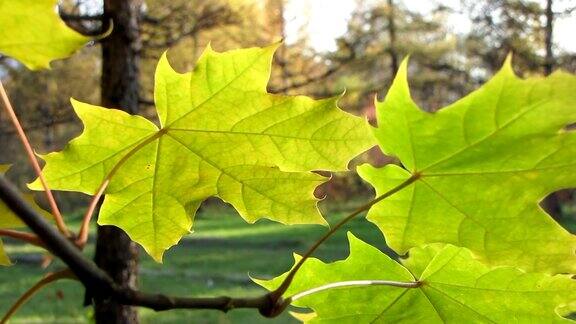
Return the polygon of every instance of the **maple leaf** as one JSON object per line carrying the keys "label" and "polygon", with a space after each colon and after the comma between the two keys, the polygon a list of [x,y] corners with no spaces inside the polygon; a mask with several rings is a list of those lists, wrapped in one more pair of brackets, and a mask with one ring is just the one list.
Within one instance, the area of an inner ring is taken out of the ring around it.
{"label": "maple leaf", "polygon": [[[142,245],[151,256],[160,261],[165,250],[179,241],[191,228],[193,215],[202,201],[211,196],[216,196],[233,205],[245,220],[252,223],[263,217],[288,224],[325,224],[317,208],[313,190],[326,179],[310,171],[315,170],[344,171],[350,159],[374,144],[368,124],[360,118],[346,113],[337,108],[337,98],[317,100],[302,96],[272,95],[266,92],[272,57],[277,45],[264,48],[254,48],[218,53],[207,47],[191,73],[181,74],[173,70],[164,54],[158,65],[155,80],[155,100],[161,127],[141,117],[73,101],[73,107],[85,126],[83,134],[71,142],[64,151],[43,156],[46,165],[43,171],[51,188],[93,194],[110,174],[114,174],[107,191],[98,222],[102,225],[115,225],[125,230],[132,239]],[[30,188],[42,189],[37,181]]]}
{"label": "maple leaf", "polygon": [[69,28],[59,17],[57,13],[57,0],[0,0],[0,52],[8,56],[14,57],[33,70],[43,68],[47,68],[52,60],[66,57],[87,43],[89,39]]}
{"label": "maple leaf", "polygon": [[0,240],[0,266],[8,266],[12,264],[6,253],[4,249],[2,240]]}
{"label": "maple leaf", "polygon": [[556,273],[576,272],[576,237],[566,231],[538,206],[538,202],[551,192],[576,186],[576,133],[563,128],[576,121],[576,77],[563,72],[557,72],[546,78],[519,79],[514,73],[509,59],[500,71],[482,87],[460,100],[434,113],[423,112],[411,99],[407,79],[407,61],[403,63],[385,101],[377,104],[378,127],[374,132],[383,151],[399,158],[405,169],[391,164],[379,169],[365,164],[357,169],[359,174],[376,188],[378,195],[411,177],[418,178],[410,186],[375,205],[368,213],[368,219],[375,223],[385,234],[387,242],[397,253],[404,254],[409,248],[426,243],[441,242],[467,247],[489,264],[518,266],[524,269]]}
{"label": "maple leaf", "polygon": [[[360,240],[349,233],[350,255],[344,260],[326,264],[317,259],[310,259],[303,265],[286,293],[289,296],[318,287],[339,282],[366,280],[375,281],[421,282],[418,288],[408,288],[379,285],[352,286],[329,289],[302,297],[294,302],[294,306],[311,308],[316,314],[304,316],[297,315],[308,323],[394,323],[398,322],[421,323],[507,323],[511,322],[542,323],[571,322],[559,316],[568,314],[576,308],[573,302],[576,298],[576,282],[567,275],[551,275],[528,273],[512,267],[489,267],[474,258],[469,250],[451,245],[436,244],[410,249],[410,256],[403,265],[393,260],[376,248]],[[268,281],[255,280],[261,285],[271,290],[278,286],[287,274]]]}

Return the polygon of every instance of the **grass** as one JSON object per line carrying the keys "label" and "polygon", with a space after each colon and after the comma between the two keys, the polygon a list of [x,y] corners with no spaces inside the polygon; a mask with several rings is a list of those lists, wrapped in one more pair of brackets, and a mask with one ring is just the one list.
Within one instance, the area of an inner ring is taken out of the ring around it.
{"label": "grass", "polygon": [[[286,226],[266,220],[260,221],[253,225],[247,224],[230,208],[212,204],[204,206],[197,216],[194,228],[195,232],[184,238],[180,244],[167,252],[163,264],[157,264],[145,253],[141,252],[140,286],[142,290],[185,296],[252,296],[261,294],[265,291],[250,281],[249,275],[260,278],[270,278],[288,270],[293,262],[292,252],[302,253],[327,229],[321,226]],[[62,281],[45,288],[15,314],[10,323],[82,323],[91,321],[91,307],[82,307],[84,289],[75,281]],[[145,309],[140,309],[141,323],[296,323],[287,313],[273,320],[263,319],[255,310],[234,310],[227,314],[216,311],[202,311],[176,310],[158,313]],[[20,262],[13,267],[3,268],[0,272],[0,314],[4,313],[13,301],[40,278],[45,271],[35,264],[27,262]],[[324,261],[331,261],[344,258],[348,255],[346,232],[351,231],[361,238],[386,251],[382,233],[373,225],[360,216],[323,245],[315,255]],[[5,243],[8,253],[17,260],[38,259],[40,251],[36,248],[17,244],[11,240]],[[332,225],[345,215],[341,212],[329,212],[327,218]],[[50,266],[49,271],[63,266],[57,263]],[[92,256],[93,246],[89,246],[86,252]],[[80,220],[76,218],[72,221],[77,224]]]}

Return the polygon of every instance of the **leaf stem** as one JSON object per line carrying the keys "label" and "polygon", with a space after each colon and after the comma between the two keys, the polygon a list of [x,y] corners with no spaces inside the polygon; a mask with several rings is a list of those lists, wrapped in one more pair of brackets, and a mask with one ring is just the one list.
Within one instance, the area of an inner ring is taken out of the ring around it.
{"label": "leaf stem", "polygon": [[89,227],[92,216],[98,205],[98,203],[109,183],[109,179],[105,179],[100,186],[96,194],[92,198],[89,205],[87,210],[84,215],[81,225],[78,237],[76,241],[76,245],[82,248],[85,246],[88,240],[89,232]]}
{"label": "leaf stem", "polygon": [[364,205],[358,208],[340,221],[310,247],[307,251],[291,270],[278,288],[272,292],[272,296],[277,302],[289,287],[295,276],[304,263],[321,245],[344,225],[358,215],[366,211],[379,202],[389,197],[408,186],[420,178],[421,174],[416,172],[408,179]]}
{"label": "leaf stem", "polygon": [[20,240],[37,246],[45,248],[44,244],[40,238],[37,235],[30,233],[7,229],[0,229],[0,236],[8,237]]}
{"label": "leaf stem", "polygon": [[315,294],[324,291],[338,288],[351,287],[378,286],[389,286],[403,288],[416,288],[421,287],[422,283],[418,281],[404,282],[399,281],[379,280],[355,280],[351,281],[347,281],[335,282],[324,285],[306,290],[296,294],[286,299],[285,302],[290,303],[307,296]]}
{"label": "leaf stem", "polygon": [[8,114],[13,124],[24,147],[30,162],[44,189],[44,191],[53,214],[56,225],[60,231],[66,236],[70,237],[70,233],[64,221],[57,204],[43,174],[33,149],[19,121],[11,104],[8,96],[1,81],[0,82],[0,96],[6,111]]}
{"label": "leaf stem", "polygon": [[88,208],[84,215],[78,237],[75,243],[82,249],[86,244],[88,239],[90,221],[98,205],[99,201],[104,194],[112,178],[126,161],[146,145],[152,142],[165,134],[167,130],[165,129],[161,129],[135,146],[115,164],[113,168],[108,173],[100,185],[96,193],[91,200]]}
{"label": "leaf stem", "polygon": [[50,273],[45,276],[33,286],[29,289],[15,302],[4,316],[0,321],[0,324],[5,324],[14,313],[36,293],[42,288],[47,285],[58,280],[63,279],[73,279],[75,278],[73,274],[70,269],[66,269],[51,273]]}

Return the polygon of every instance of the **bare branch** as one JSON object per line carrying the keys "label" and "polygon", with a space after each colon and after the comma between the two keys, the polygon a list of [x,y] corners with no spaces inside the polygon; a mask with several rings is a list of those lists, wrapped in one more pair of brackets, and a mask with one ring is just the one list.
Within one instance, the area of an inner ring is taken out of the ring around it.
{"label": "bare branch", "polygon": [[82,254],[76,246],[54,228],[25,201],[21,197],[13,185],[0,175],[0,199],[37,235],[41,238],[48,250],[63,261],[86,288],[89,295],[105,299],[115,299],[126,305],[145,307],[158,311],[174,309],[209,309],[220,310],[225,312],[237,308],[246,308],[257,309],[264,317],[274,317],[283,312],[287,305],[280,299],[273,298],[271,293],[256,297],[235,298],[231,297],[193,298],[167,296],[162,294],[149,294],[134,290],[128,287],[120,287],[101,269],[93,262]]}

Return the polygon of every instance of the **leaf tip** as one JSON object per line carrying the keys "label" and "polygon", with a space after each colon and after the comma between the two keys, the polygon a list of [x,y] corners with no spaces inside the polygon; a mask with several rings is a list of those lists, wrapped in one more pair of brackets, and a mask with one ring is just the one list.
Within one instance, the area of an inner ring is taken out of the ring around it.
{"label": "leaf tip", "polygon": [[95,38],[95,40],[101,40],[111,35],[114,29],[114,23],[113,19],[110,18],[108,22],[109,24],[107,29],[99,35],[98,34]]}
{"label": "leaf tip", "polygon": [[82,112],[85,111],[87,104],[84,103],[72,97],[71,96],[70,101],[71,105],[75,113],[80,117],[81,117]]}
{"label": "leaf tip", "polygon": [[248,272],[247,274],[250,280],[260,286],[265,288],[269,288],[268,287],[267,283],[268,284],[270,280],[263,279],[257,278],[256,277],[252,275]]}
{"label": "leaf tip", "polygon": [[[411,105],[413,105],[413,101],[411,97],[408,79],[409,56],[406,56],[402,61],[395,76],[387,94],[386,95],[383,103],[391,99],[400,97],[404,101],[408,100]],[[376,108],[378,111],[378,107],[380,103],[376,98]]]}
{"label": "leaf tip", "polygon": [[506,56],[505,61],[504,59],[503,67],[511,68],[512,64],[513,56],[513,52],[509,52]]}
{"label": "leaf tip", "polygon": [[0,175],[2,175],[6,173],[10,169],[12,165],[10,164],[0,164]]}
{"label": "leaf tip", "polygon": [[70,97],[70,102],[73,107],[75,107],[75,106],[80,104],[81,102],[73,97]]}
{"label": "leaf tip", "polygon": [[518,77],[514,71],[513,66],[513,56],[514,56],[513,52],[509,52],[506,57],[500,70],[501,73],[506,73],[504,74],[510,75],[516,78]]}
{"label": "leaf tip", "polygon": [[409,61],[410,57],[408,54],[402,61],[397,71],[394,79],[394,83],[398,83],[398,84],[403,86],[408,87],[408,73]]}
{"label": "leaf tip", "polygon": [[284,39],[279,39],[281,40],[278,40],[269,45],[264,47],[263,50],[268,51],[272,51],[270,52],[275,53],[278,49],[279,48],[284,44]]}
{"label": "leaf tip", "polygon": [[161,56],[157,64],[155,74],[155,78],[159,78],[157,77],[162,74],[160,73],[164,71],[169,71],[170,73],[174,73],[181,74],[175,70],[170,63],[169,59],[168,58],[168,51],[164,51]]}
{"label": "leaf tip", "polygon": [[35,63],[20,61],[25,67],[32,71],[47,70],[51,70],[50,61],[46,61],[41,63],[39,62]]}
{"label": "leaf tip", "polygon": [[164,263],[163,262],[163,260],[164,252],[167,251],[163,249],[157,250],[159,249],[155,248],[152,250],[148,250],[148,248],[144,247],[148,254],[152,257],[154,261],[160,264]]}
{"label": "leaf tip", "polygon": [[356,246],[361,243],[365,243],[355,235],[354,235],[352,231],[347,231],[346,234],[351,250],[353,246]]}
{"label": "leaf tip", "polygon": [[209,40],[205,47],[204,52],[209,53],[214,53],[217,51],[214,51],[214,50],[211,43],[213,41]]}
{"label": "leaf tip", "polygon": [[42,191],[43,189],[43,188],[38,178],[33,181],[29,183],[26,184],[26,187],[31,190],[36,191]]}
{"label": "leaf tip", "polygon": [[327,221],[323,216],[320,216],[318,221],[317,224],[320,225],[324,226],[325,227],[330,227],[330,225]]}
{"label": "leaf tip", "polygon": [[287,312],[293,317],[298,320],[304,323],[307,323],[311,321],[317,317],[317,315],[315,312],[303,313],[292,311]]}
{"label": "leaf tip", "polygon": [[336,102],[337,102],[345,96],[347,92],[347,88],[345,87],[340,91],[341,92],[337,94],[332,97],[336,98]]}

